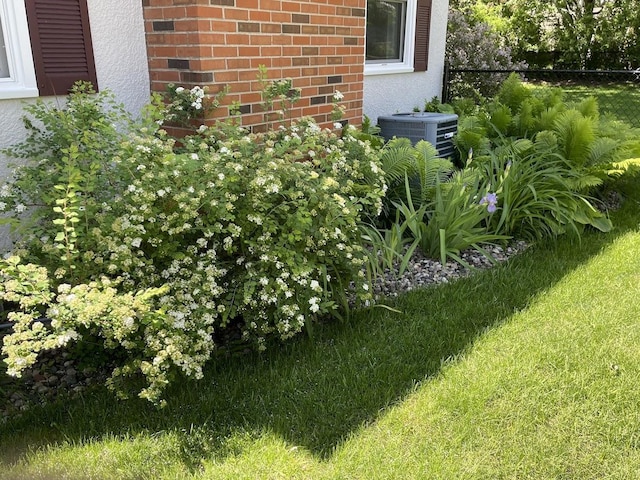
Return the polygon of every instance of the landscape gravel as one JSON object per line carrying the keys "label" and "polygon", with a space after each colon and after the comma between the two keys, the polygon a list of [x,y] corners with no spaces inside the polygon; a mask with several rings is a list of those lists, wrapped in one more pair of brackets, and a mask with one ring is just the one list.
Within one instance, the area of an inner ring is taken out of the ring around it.
{"label": "landscape gravel", "polygon": [[500,246],[487,246],[484,250],[491,256],[492,260],[480,252],[473,250],[462,252],[461,258],[471,269],[456,262],[450,261],[443,265],[440,261],[428,258],[423,255],[417,250],[412,257],[402,275],[388,270],[377,281],[374,286],[374,294],[378,297],[394,297],[401,293],[435,284],[448,283],[458,278],[468,275],[478,269],[486,269],[505,261],[527,248],[527,243],[523,241],[516,241],[504,248]]}

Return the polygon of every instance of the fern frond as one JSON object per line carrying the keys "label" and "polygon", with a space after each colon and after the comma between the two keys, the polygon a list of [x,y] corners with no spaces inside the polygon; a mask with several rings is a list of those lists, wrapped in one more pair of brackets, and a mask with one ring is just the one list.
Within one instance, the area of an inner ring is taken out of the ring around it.
{"label": "fern frond", "polygon": [[535,127],[534,109],[534,99],[528,99],[523,102],[519,113],[514,117],[513,122],[516,129],[515,134],[522,137],[526,137]]}
{"label": "fern frond", "polygon": [[398,142],[400,146],[389,146],[393,140],[382,152],[381,157],[382,169],[385,174],[385,181],[391,186],[404,180],[405,175],[412,176],[415,172],[415,152],[409,141],[409,146],[403,144],[402,142]]}
{"label": "fern frond", "polygon": [[523,102],[532,96],[531,89],[526,86],[522,81],[521,77],[517,73],[512,73],[502,84],[497,95],[497,100],[504,105],[508,106],[512,112],[518,112],[520,109]]}
{"label": "fern frond", "polygon": [[572,191],[577,192],[583,192],[593,188],[601,186],[604,180],[595,175],[586,174],[566,179],[566,183]]}
{"label": "fern frond", "polygon": [[534,149],[539,153],[543,153],[554,152],[558,147],[558,139],[555,133],[548,130],[544,130],[536,134],[534,142]]}
{"label": "fern frond", "polygon": [[589,150],[589,154],[585,165],[601,165],[607,163],[612,163],[620,159],[618,156],[620,146],[620,142],[610,138],[603,137],[595,139]]}
{"label": "fern frond", "polygon": [[387,148],[391,148],[412,147],[412,143],[408,138],[402,137],[393,137],[387,144]]}
{"label": "fern frond", "polygon": [[473,151],[473,156],[484,155],[488,154],[491,150],[491,141],[483,134],[468,130],[459,130],[458,133],[454,139],[454,143],[459,152],[462,159],[466,158],[471,150]]}
{"label": "fern frond", "polygon": [[556,120],[554,130],[558,137],[559,142],[562,148],[562,152],[565,157],[572,165],[581,167],[585,165],[588,157],[590,148],[595,139],[595,120],[589,117],[584,117],[578,110],[569,110],[560,114]]}
{"label": "fern frond", "polygon": [[417,142],[414,148],[415,149],[416,157],[418,163],[423,162],[428,162],[438,158],[438,152],[436,148],[430,143],[424,140],[419,140],[421,141]]}
{"label": "fern frond", "polygon": [[552,130],[556,121],[558,117],[565,109],[564,104],[560,103],[549,108],[541,112],[537,119],[536,124],[536,130],[541,131],[548,130]]}
{"label": "fern frond", "polygon": [[516,139],[511,143],[511,147],[513,151],[516,155],[523,155],[527,153],[533,146],[533,142],[528,139]]}
{"label": "fern frond", "polygon": [[622,175],[630,169],[640,169],[640,158],[630,158],[625,160],[613,163],[609,169],[604,172],[611,177],[617,177]]}
{"label": "fern frond", "polygon": [[599,117],[599,108],[597,99],[591,96],[585,98],[579,103],[575,107],[584,117],[588,117],[597,120]]}
{"label": "fern frond", "polygon": [[496,109],[492,111],[490,116],[489,121],[495,128],[498,132],[504,135],[508,135],[510,126],[513,120],[513,116],[509,107],[505,105],[499,105]]}
{"label": "fern frond", "polygon": [[540,101],[542,105],[538,108],[534,109],[535,114],[539,115],[543,110],[553,108],[564,103],[564,99],[565,93],[561,88],[551,87],[543,87],[536,90],[535,98]]}
{"label": "fern frond", "polygon": [[437,151],[431,144],[425,141],[420,141],[415,146],[416,156],[415,154],[417,184],[412,185],[413,197],[422,201],[429,197],[431,189],[439,182],[444,182],[451,174],[454,170],[454,164],[448,159],[439,158]]}

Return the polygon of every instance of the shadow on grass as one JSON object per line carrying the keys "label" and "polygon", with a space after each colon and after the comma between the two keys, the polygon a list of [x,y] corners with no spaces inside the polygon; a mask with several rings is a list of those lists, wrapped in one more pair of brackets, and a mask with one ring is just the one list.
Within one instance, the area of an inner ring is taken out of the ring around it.
{"label": "shadow on grass", "polygon": [[188,468],[197,468],[202,458],[223,458],[238,449],[237,436],[252,437],[268,430],[280,436],[290,444],[304,447],[320,458],[327,458],[338,444],[361,427],[376,420],[386,407],[400,402],[422,382],[438,374],[444,362],[462,355],[485,330],[500,325],[515,312],[526,308],[534,299],[630,229],[637,228],[638,215],[628,211],[617,216],[618,228],[610,234],[585,234],[580,243],[563,237],[559,242],[540,245],[513,259],[507,264],[453,283],[404,295],[394,305],[401,313],[378,309],[357,312],[349,322],[323,325],[317,328],[313,339],[301,338],[260,355],[254,353],[213,361],[202,381],[181,383],[170,390],[167,408],[158,411],[142,400],[118,402],[109,394],[99,390],[73,402],[35,410],[3,426],[5,439],[1,441],[5,461],[13,461],[23,456],[27,448],[61,441],[80,442],[109,435],[126,435],[174,433],[180,438],[181,457]]}

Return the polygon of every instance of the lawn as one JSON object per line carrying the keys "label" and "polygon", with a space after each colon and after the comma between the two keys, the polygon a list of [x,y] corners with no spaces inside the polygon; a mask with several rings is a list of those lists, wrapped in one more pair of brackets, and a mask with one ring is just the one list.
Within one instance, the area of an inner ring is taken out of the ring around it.
{"label": "lawn", "polygon": [[201,382],[186,381],[170,389],[167,407],[159,411],[145,401],[118,401],[100,388],[76,400],[33,410],[2,426],[0,441],[1,478],[97,478],[101,479],[256,478],[368,479],[411,478],[455,479],[536,478],[624,479],[640,477],[640,355],[640,287],[640,222],[638,178],[630,177],[618,185],[628,197],[622,209],[612,216],[617,229],[608,234],[585,233],[581,241],[569,237],[536,246],[503,265],[453,283],[406,294],[391,305],[397,312],[381,308],[358,312],[345,322],[319,325],[310,337],[295,339],[281,348],[215,360]]}

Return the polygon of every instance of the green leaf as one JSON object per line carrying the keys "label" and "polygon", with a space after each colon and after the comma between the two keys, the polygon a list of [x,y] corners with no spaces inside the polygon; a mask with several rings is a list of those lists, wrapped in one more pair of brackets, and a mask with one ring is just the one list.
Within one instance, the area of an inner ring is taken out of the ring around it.
{"label": "green leaf", "polygon": [[609,232],[613,229],[613,225],[611,221],[607,218],[603,216],[600,217],[592,218],[590,224],[597,229],[604,233]]}

